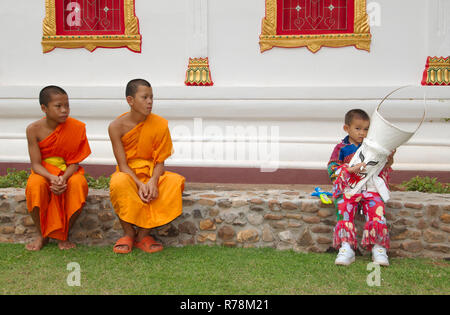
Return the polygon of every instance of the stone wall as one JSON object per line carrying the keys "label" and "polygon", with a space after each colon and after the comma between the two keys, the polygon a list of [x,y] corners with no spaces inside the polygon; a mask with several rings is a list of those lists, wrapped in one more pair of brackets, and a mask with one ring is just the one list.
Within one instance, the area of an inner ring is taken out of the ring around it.
{"label": "stone wall", "polygon": [[[153,231],[154,236],[166,246],[181,246],[197,244],[214,244],[235,247],[272,247],[282,250],[291,249],[301,252],[323,252],[332,251],[332,234],[336,219],[334,207],[325,205],[304,191],[289,190],[246,191],[242,190],[187,190],[183,199],[183,214],[172,222]],[[386,211],[391,239],[390,256],[450,258],[450,195],[432,194],[413,192],[393,192]],[[120,224],[112,208],[107,190],[90,190],[85,208],[71,231],[70,239],[80,244],[112,246],[121,235]],[[26,243],[37,233],[30,216],[27,213],[24,189],[0,189],[0,242]],[[359,213],[355,219],[360,240],[365,219]],[[361,249],[362,255],[368,253]]]}

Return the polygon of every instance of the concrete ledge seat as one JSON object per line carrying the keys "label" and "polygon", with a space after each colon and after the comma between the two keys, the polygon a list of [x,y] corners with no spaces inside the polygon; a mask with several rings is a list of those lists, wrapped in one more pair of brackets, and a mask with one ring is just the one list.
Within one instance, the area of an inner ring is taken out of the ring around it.
{"label": "concrete ledge seat", "polygon": [[[324,205],[315,197],[309,196],[313,188],[302,189],[292,186],[266,187],[230,185],[226,186],[215,185],[209,186],[187,185],[183,199],[183,214],[170,223],[154,229],[152,234],[166,246],[181,246],[197,244],[214,244],[235,247],[271,247],[281,250],[291,249],[300,252],[323,252],[332,251],[332,237],[336,219],[334,205]],[[386,214],[391,240],[391,248],[389,252],[390,257],[420,257],[445,258],[450,257],[450,194],[430,194],[415,192],[392,192],[391,199],[386,206]],[[112,207],[107,190],[98,190],[90,189],[86,204],[78,220],[70,233],[70,239],[78,244],[112,246],[122,234],[121,227]],[[26,243],[36,235],[37,231],[27,210],[24,189],[7,188],[0,190],[0,242]],[[358,213],[355,220],[359,241],[364,227],[364,217]],[[363,255],[370,254],[361,249]]]}

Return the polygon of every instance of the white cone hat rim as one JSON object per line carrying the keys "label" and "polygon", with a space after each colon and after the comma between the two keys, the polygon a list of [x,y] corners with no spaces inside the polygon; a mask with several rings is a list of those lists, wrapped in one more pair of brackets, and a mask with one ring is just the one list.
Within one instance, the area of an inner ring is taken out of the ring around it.
{"label": "white cone hat rim", "polygon": [[383,129],[385,131],[378,132],[374,131],[374,128],[369,128],[369,131],[367,137],[378,143],[379,145],[383,144],[378,142],[387,142],[385,141],[376,141],[380,138],[375,135],[384,133],[387,134],[386,128],[392,130],[391,133],[396,132],[390,136],[395,136],[399,139],[394,142],[394,146],[390,145],[388,149],[393,150],[398,147],[405,143],[415,134],[422,124],[425,118],[426,114],[426,99],[424,94],[424,112],[421,120],[417,128],[413,131],[408,131],[404,130],[393,124],[384,118],[379,112],[379,110],[384,101],[391,95],[397,91],[411,86],[405,86],[398,88],[386,95],[377,107],[374,112],[371,119],[371,127],[378,126],[377,121],[381,121],[385,125]]}
{"label": "white cone hat rim", "polygon": [[397,130],[398,131],[405,134],[409,134],[413,135],[415,132],[416,131],[411,132],[409,131],[403,130],[390,122],[386,119],[379,113],[379,112],[377,108],[374,113],[375,114],[387,125],[392,128]]}
{"label": "white cone hat rim", "polygon": [[409,132],[401,129],[388,121],[376,110],[371,120],[371,127],[368,132],[367,139],[370,139],[375,142],[382,147],[389,151],[391,151],[408,141],[414,134],[414,132]]}

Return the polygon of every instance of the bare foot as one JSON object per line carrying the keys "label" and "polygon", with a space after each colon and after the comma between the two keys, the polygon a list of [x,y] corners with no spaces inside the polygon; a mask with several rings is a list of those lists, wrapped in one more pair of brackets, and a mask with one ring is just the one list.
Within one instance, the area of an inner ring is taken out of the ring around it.
{"label": "bare foot", "polygon": [[58,244],[59,249],[64,250],[71,249],[76,247],[76,244],[71,242],[67,240],[65,241],[59,241]]}
{"label": "bare foot", "polygon": [[25,248],[28,250],[33,251],[37,251],[41,249],[42,247],[48,243],[48,238],[44,238],[41,236],[39,236],[31,242],[27,244],[26,244]]}

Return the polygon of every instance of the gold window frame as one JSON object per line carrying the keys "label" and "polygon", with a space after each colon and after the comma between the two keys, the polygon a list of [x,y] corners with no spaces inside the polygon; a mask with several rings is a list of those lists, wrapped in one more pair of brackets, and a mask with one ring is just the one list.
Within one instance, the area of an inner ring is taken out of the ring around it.
{"label": "gold window frame", "polygon": [[91,52],[99,47],[108,48],[113,48],[126,47],[135,52],[141,52],[141,36],[139,33],[138,19],[135,15],[135,0],[124,0],[124,17],[125,31],[123,35],[57,35],[56,18],[55,0],[45,0],[46,15],[43,21],[43,26],[42,47],[44,53],[49,52],[55,48],[85,48]]}
{"label": "gold window frame", "polygon": [[336,47],[353,46],[359,49],[370,51],[371,38],[369,20],[366,10],[366,0],[354,0],[354,33],[327,34],[307,35],[277,35],[277,0],[266,0],[266,14],[262,22],[262,29],[259,42],[261,53],[274,47],[292,48],[293,47],[307,47],[310,51],[314,53],[321,49],[322,46]]}

